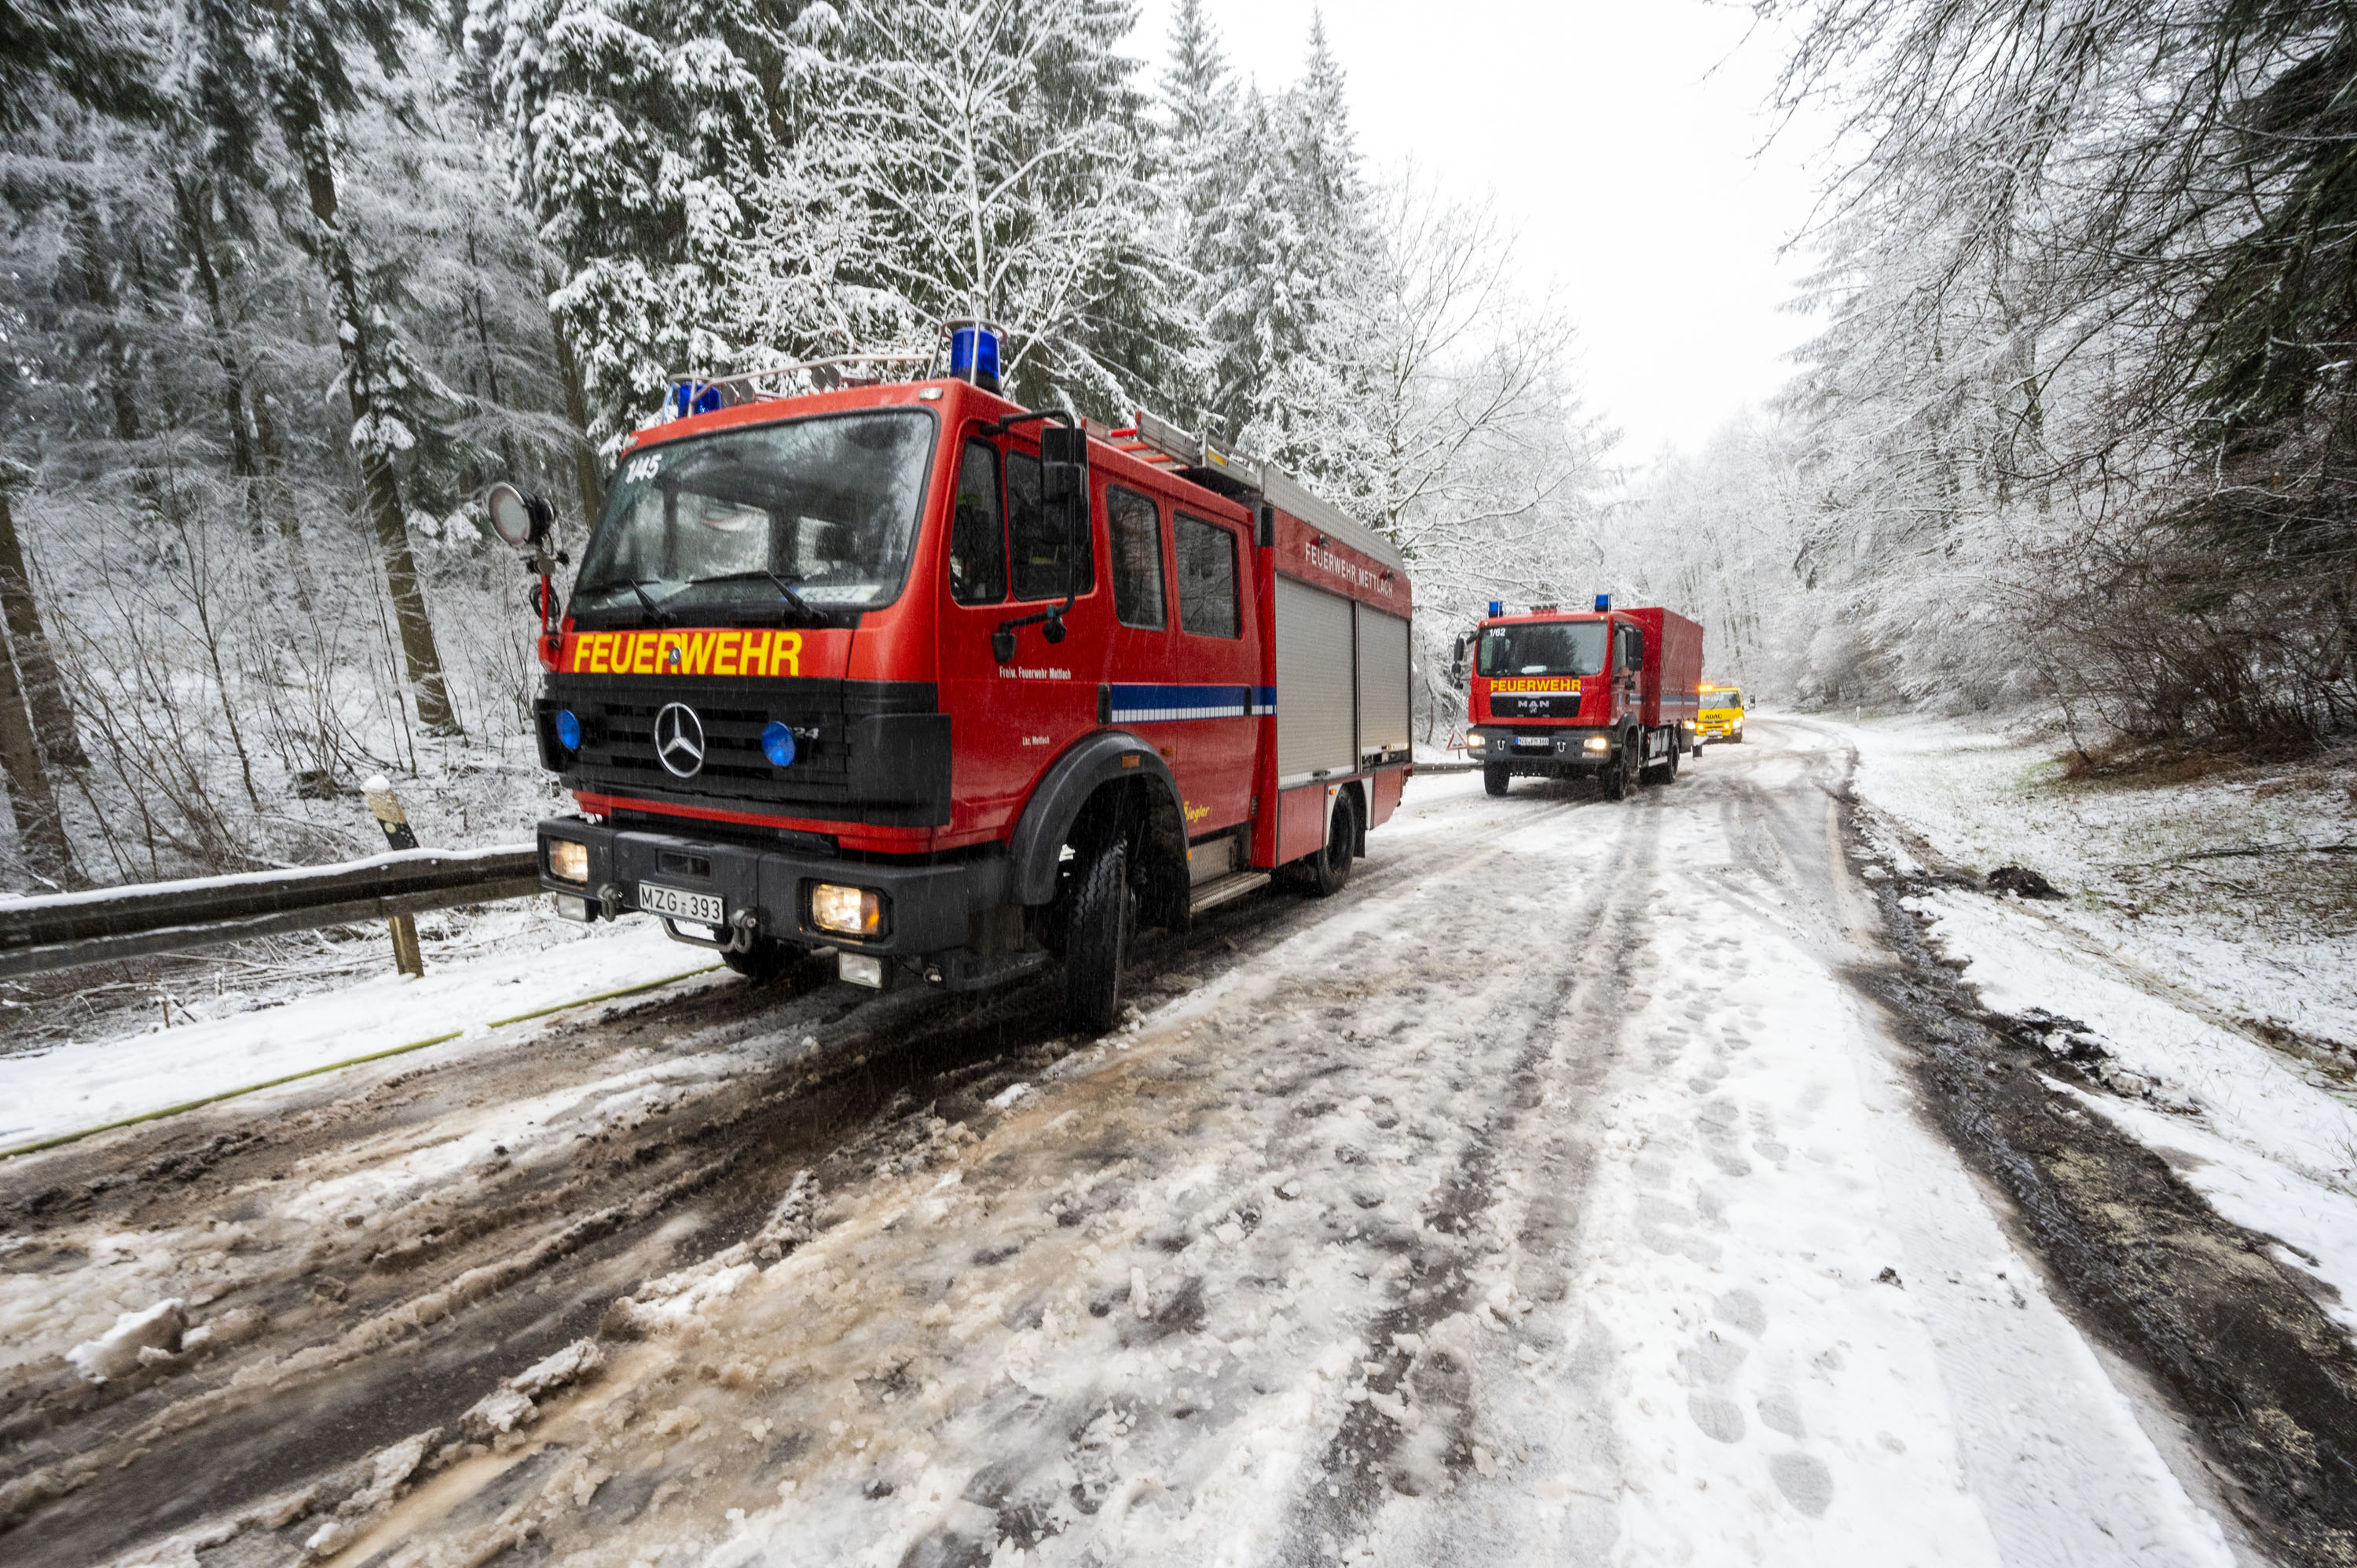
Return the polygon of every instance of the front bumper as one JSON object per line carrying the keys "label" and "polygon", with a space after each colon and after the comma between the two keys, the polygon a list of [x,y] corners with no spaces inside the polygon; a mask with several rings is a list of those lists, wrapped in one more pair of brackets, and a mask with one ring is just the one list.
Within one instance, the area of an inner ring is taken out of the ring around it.
{"label": "front bumper", "polygon": [[1583,777],[1602,771],[1615,760],[1613,749],[1588,750],[1589,738],[1614,739],[1612,731],[1591,726],[1491,731],[1485,727],[1482,740],[1467,746],[1466,759],[1486,766],[1508,765],[1518,777]]}
{"label": "front bumper", "polygon": [[[639,911],[640,883],[722,899],[724,929],[749,928],[756,934],[800,945],[890,955],[937,955],[967,944],[973,915],[1007,904],[1011,879],[1003,855],[931,865],[842,859],[812,853],[765,849],[558,818],[538,824],[538,864],[542,886],[574,906],[560,910],[581,919]],[[811,919],[811,889],[820,882],[873,889],[884,901],[884,929],[874,936],[857,936],[820,929]],[[578,884],[552,875],[547,843],[552,838],[577,842],[587,848],[587,876]]]}

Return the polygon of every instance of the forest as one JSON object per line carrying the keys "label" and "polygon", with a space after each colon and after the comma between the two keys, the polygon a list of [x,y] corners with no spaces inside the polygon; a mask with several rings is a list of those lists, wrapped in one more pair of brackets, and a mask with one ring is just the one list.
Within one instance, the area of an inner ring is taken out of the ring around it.
{"label": "forest", "polygon": [[316,861],[374,847],[360,781],[392,776],[432,843],[513,837],[550,796],[526,736],[533,677],[525,580],[483,524],[484,489],[511,477],[551,497],[576,552],[616,440],[660,408],[667,379],[853,352],[929,352],[948,317],[1003,323],[1013,396],[1120,421],[1140,405],[1292,469],[1399,542],[1417,578],[1426,734],[1448,733],[1447,648],[1481,602],[1612,591],[1683,607],[1709,627],[1716,671],[1783,702],[2031,711],[2092,761],[2126,745],[2298,750],[2357,724],[2357,427],[2350,395],[2357,32],[2346,6],[2243,0],[1756,0],[1791,49],[1774,111],[1829,106],[1840,125],[1824,203],[1795,237],[1815,266],[1803,307],[1821,324],[1781,397],[1689,453],[1623,454],[1577,379],[1578,324],[1483,201],[1368,163],[1351,129],[1344,66],[1315,27],[1287,82],[1238,69],[1194,0],[1181,0],[1168,38],[1141,39],[1127,0],[0,0],[0,759],[10,811],[0,878],[19,892]]}

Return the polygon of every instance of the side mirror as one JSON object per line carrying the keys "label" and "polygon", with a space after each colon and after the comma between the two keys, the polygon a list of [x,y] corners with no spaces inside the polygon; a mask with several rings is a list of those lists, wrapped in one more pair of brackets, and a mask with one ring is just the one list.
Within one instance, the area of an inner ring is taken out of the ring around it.
{"label": "side mirror", "polygon": [[1087,437],[1083,429],[1049,424],[1041,429],[1041,495],[1044,502],[1070,505],[1076,501],[1085,502],[1087,489]]}
{"label": "side mirror", "polygon": [[1455,640],[1453,659],[1449,680],[1452,686],[1462,689],[1466,684],[1469,645],[1468,639],[1460,634]]}
{"label": "side mirror", "polygon": [[492,531],[502,542],[516,549],[533,549],[544,544],[554,527],[554,511],[549,503],[539,496],[522,490],[511,483],[501,481],[491,486],[486,497],[486,510]]}

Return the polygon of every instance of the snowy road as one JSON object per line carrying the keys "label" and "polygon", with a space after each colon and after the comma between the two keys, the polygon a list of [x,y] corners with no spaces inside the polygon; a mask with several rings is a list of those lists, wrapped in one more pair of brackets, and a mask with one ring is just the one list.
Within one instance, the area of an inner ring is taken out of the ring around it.
{"label": "snowy road", "polygon": [[[1,1171],[13,1239],[0,1262],[2,1553],[18,1560],[436,1563],[557,1560],[590,1565],[1060,1563],[2231,1563],[2178,1423],[2071,1325],[1957,1156],[1917,1112],[1900,1052],[1857,976],[1885,963],[1871,905],[1846,870],[1835,802],[1848,758],[1803,725],[1765,725],[1624,804],[1530,780],[1491,800],[1472,776],[1419,779],[1340,899],[1254,898],[1141,965],[1142,1017],[1114,1041],[1072,1049],[1041,991],[971,1010],[941,1000],[716,985],[463,1062],[117,1135]],[[170,1298],[211,1346],[138,1358],[94,1387],[60,1359],[130,1312]]]}

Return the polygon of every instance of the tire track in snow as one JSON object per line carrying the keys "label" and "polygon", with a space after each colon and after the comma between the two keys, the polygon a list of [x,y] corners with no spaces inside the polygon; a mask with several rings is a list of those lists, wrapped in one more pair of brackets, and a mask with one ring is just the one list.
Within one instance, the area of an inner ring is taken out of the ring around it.
{"label": "tire track in snow", "polygon": [[[793,1173],[860,1136],[899,1097],[1011,1052],[1059,1052],[1052,985],[1033,985],[977,1004],[920,995],[848,1006],[835,992],[762,993],[724,984],[686,999],[616,1007],[561,1025],[518,1051],[280,1099],[296,1109],[261,1124],[238,1108],[176,1126],[139,1129],[13,1167],[4,1199],[43,1246],[2,1284],[14,1295],[38,1282],[69,1297],[117,1239],[216,1261],[197,1272],[164,1264],[152,1293],[215,1297],[210,1315],[259,1308],[264,1331],[195,1368],[166,1366],[101,1391],[44,1376],[6,1391],[12,1453],[0,1472],[8,1513],[35,1512],[10,1547],[89,1562],[205,1509],[234,1509],[354,1460],[422,1425],[447,1424],[498,1380],[594,1326],[609,1300],[651,1274],[695,1264],[759,1226]],[[1344,897],[1318,905],[1279,894],[1225,906],[1188,942],[1152,942],[1131,978],[1149,993],[1174,973],[1190,989],[1453,858],[1455,835],[1408,832],[1378,840]],[[773,1069],[754,1060],[626,1106],[620,1122],[592,1105],[619,1082],[807,1030],[824,1045]],[[549,1118],[562,1137],[590,1136],[549,1170],[502,1120],[506,1104],[571,1079],[581,1106]],[[337,1190],[367,1201],[364,1227],[338,1223]],[[1452,823],[1480,801],[1420,807]],[[52,1357],[85,1331],[65,1317]]]}
{"label": "tire track in snow", "polygon": [[[596,1527],[561,1497],[534,1525],[552,1551],[597,1549],[601,1562],[689,1540],[727,1507],[794,1519],[794,1561],[982,1562],[1003,1542],[1054,1555],[1093,1543],[1121,1558],[1148,1557],[1240,1509],[1274,1540],[1299,1487],[1293,1451],[1310,1463],[1348,1405],[1339,1382],[1317,1364],[1362,1342],[1394,1278],[1384,1272],[1415,1210],[1391,1212],[1394,1195],[1429,1196],[1504,1084],[1485,1056],[1464,1060],[1431,1026],[1509,1011],[1524,1029],[1551,1003],[1574,940],[1534,949],[1521,928],[1490,932],[1486,957],[1469,957],[1456,930],[1390,948],[1407,914],[1515,893],[1495,845],[1466,850],[1465,833],[1512,822],[1517,833],[1560,833],[1577,801],[1528,810],[1458,809],[1423,880],[1398,875],[1308,913],[1296,934],[1158,1013],[1128,1050],[1102,1047],[1070,1060],[1066,1082],[1023,1100],[977,1144],[936,1120],[912,1141],[884,1126],[845,1157],[877,1160],[880,1180],[836,1188],[832,1224],[793,1255],[636,1353],[625,1385],[596,1395],[608,1415],[544,1427],[549,1466],[609,1478],[590,1487]],[[436,1482],[432,1508],[388,1520],[377,1541],[471,1552],[448,1490]],[[1413,1105],[1389,1081],[1438,1046],[1431,1101]],[[1267,1466],[1229,1466],[1237,1434],[1276,1434]],[[618,1411],[693,1411],[608,1428]],[[1341,962],[1372,941],[1384,945],[1382,963]],[[780,1476],[797,1486],[790,1511],[774,1503]],[[712,1442],[701,1453],[676,1441],[690,1426]],[[1168,1509],[1198,1499],[1166,1538]],[[478,1466],[468,1490],[498,1484]],[[1287,1264],[1299,1289],[1269,1272]]]}
{"label": "tire track in snow", "polygon": [[[1528,1138],[1539,1145],[1534,1164],[1547,1185],[1523,1201],[1511,1238],[1544,1277],[1528,1295],[1560,1302],[1594,1150],[1573,1120],[1620,1049],[1633,964],[1646,940],[1658,842],[1651,811],[1659,798],[1649,794],[1621,807],[1609,862],[1593,865],[1597,892],[1562,913],[1565,925],[1584,931],[1583,951],[1560,971],[1504,1072],[1515,1093],[1485,1124],[1437,1192],[1426,1218],[1435,1241],[1412,1265],[1419,1275],[1444,1268],[1439,1283],[1383,1314],[1367,1329],[1375,1366],[1330,1441],[1278,1559],[1294,1563],[1352,1557],[1357,1540],[1390,1496],[1416,1497],[1453,1486],[1453,1476],[1488,1467],[1491,1457],[1475,1440],[1479,1397],[1473,1369],[1433,1338],[1437,1326],[1467,1315],[1492,1328],[1501,1320],[1501,1307],[1481,1299],[1480,1246],[1465,1236],[1495,1206],[1497,1230],[1516,1204],[1497,1190],[1500,1163],[1512,1141]],[[1535,1128],[1526,1124],[1544,1106],[1549,1120]]]}

